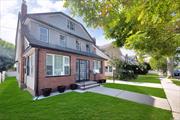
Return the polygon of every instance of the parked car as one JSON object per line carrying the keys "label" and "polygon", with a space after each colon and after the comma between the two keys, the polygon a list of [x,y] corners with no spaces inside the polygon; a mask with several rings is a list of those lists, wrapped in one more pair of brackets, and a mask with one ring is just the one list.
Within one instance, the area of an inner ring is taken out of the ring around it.
{"label": "parked car", "polygon": [[176,69],[175,71],[174,69],[174,76],[180,76],[180,69]]}

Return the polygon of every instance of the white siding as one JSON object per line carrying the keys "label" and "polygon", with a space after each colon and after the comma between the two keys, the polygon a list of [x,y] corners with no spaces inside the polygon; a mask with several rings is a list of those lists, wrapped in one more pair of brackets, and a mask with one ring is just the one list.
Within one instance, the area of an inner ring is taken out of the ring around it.
{"label": "white siding", "polygon": [[28,76],[26,76],[26,83],[27,87],[32,88],[30,89],[34,90],[35,78],[35,66],[34,68],[35,64],[35,53],[34,53],[30,55],[32,58],[32,67],[33,65],[32,70],[33,71],[31,75],[31,68],[29,72],[30,72],[30,75]]}
{"label": "white siding", "polygon": [[30,22],[30,26],[29,29],[30,33],[35,39],[40,40],[40,39],[39,35],[40,37],[39,27],[44,27],[48,29],[49,33],[49,35],[47,36],[49,36],[48,40],[49,44],[58,45],[59,45],[60,35],[64,35],[66,38],[66,46],[67,48],[76,49],[76,40],[78,40],[81,44],[81,51],[87,52],[86,51],[86,44],[89,44],[90,46],[90,48],[91,52],[93,48],[92,47],[93,44],[92,43],[78,38],[72,35],[70,35],[62,31],[59,31],[46,25],[41,24],[37,22],[31,20]]}
{"label": "white siding", "polygon": [[[92,41],[88,34],[87,33],[80,24],[79,24],[72,20],[67,17],[63,16],[65,15],[57,14],[53,14],[55,15],[39,15],[37,16],[38,18],[39,19],[59,28],[74,34],[87,39],[90,41]],[[67,22],[68,20],[73,22],[74,24],[75,22],[75,30],[71,30],[67,28]]]}

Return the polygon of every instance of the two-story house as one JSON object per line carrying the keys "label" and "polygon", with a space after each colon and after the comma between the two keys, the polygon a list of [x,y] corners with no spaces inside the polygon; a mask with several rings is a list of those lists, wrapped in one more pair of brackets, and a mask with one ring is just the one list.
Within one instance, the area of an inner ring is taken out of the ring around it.
{"label": "two-story house", "polygon": [[16,60],[17,70],[18,74],[17,79],[20,87],[26,88],[33,95],[37,96],[43,93],[40,91],[44,88],[51,88],[55,90],[58,85],[63,85],[68,86],[73,83],[76,83],[80,81],[95,80],[104,79],[104,59],[96,54],[96,42],[94,38],[92,38],[82,24],[61,12],[40,13],[32,14],[27,14],[27,6],[25,2],[23,2],[21,7],[21,11],[18,16],[18,20],[16,36]]}

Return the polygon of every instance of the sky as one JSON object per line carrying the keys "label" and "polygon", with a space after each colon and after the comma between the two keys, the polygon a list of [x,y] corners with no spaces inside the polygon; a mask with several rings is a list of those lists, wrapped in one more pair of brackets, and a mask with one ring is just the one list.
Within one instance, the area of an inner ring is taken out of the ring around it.
{"label": "sky", "polygon": [[[15,39],[17,23],[18,15],[19,10],[20,12],[21,4],[22,0],[0,0],[0,38],[2,38],[2,39],[12,43],[15,44]],[[72,17],[71,13],[70,15],[70,10],[66,8],[63,7],[64,1],[62,0],[26,0],[26,3],[28,7],[28,13],[32,13],[51,12],[56,12],[60,11],[63,12]],[[104,35],[103,32],[103,30],[99,28],[95,29],[91,28],[87,28],[86,24],[82,21],[81,17],[73,17],[75,19],[80,22],[84,25],[91,36],[96,38],[96,42],[99,46],[107,44],[112,42],[112,40],[107,40]],[[122,53],[125,54],[134,55],[134,52],[121,48]]]}

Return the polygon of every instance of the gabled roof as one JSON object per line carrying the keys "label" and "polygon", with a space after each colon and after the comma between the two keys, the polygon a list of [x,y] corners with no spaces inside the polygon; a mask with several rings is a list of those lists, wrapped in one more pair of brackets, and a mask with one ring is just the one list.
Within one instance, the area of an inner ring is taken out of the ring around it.
{"label": "gabled roof", "polygon": [[120,48],[117,48],[112,45],[112,43],[108,44],[102,46],[99,46],[99,49],[103,52],[109,57],[112,58],[116,58],[123,59],[123,57],[121,56],[123,56],[121,52]]}
{"label": "gabled roof", "polygon": [[[27,19],[28,17],[38,21],[44,22],[44,24],[49,25],[47,26],[51,25],[51,28],[52,27],[56,29],[57,29],[57,27],[52,25],[51,24],[43,21],[40,19],[38,19],[37,15],[48,15],[59,14],[64,16],[70,19],[77,24],[80,25],[90,38],[93,42],[94,44],[95,42],[95,41],[88,32],[85,28],[81,23],[74,19],[62,12],[48,12],[44,13],[35,13],[27,14]],[[81,36],[77,36],[79,37],[82,39],[88,40],[86,38],[82,38]],[[68,33],[70,32],[63,30],[64,31]],[[76,36],[78,35],[76,35],[72,33],[70,34],[72,34]]]}

